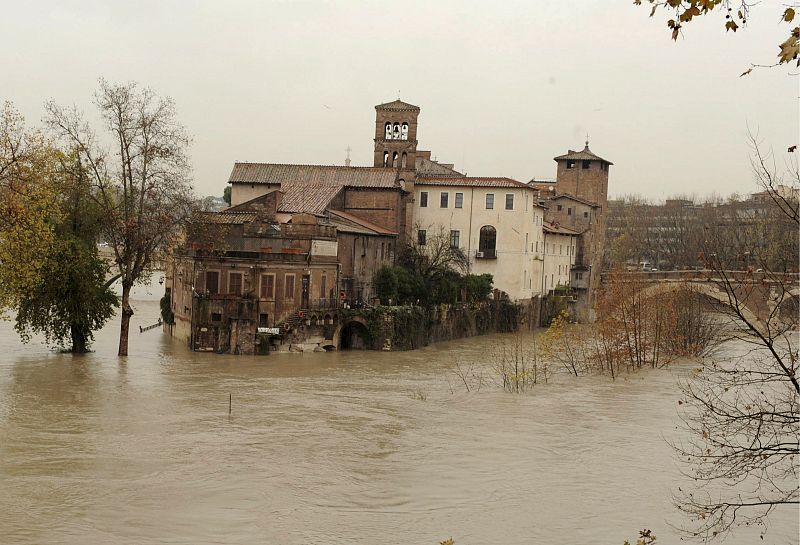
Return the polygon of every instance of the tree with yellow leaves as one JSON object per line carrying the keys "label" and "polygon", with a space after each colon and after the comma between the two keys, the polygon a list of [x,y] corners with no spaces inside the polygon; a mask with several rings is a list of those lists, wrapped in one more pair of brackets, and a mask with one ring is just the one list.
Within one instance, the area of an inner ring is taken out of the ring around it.
{"label": "tree with yellow leaves", "polygon": [[[667,26],[671,34],[671,39],[676,40],[688,23],[699,17],[716,15],[723,17],[725,32],[735,32],[740,28],[746,25],[752,10],[758,2],[754,2],[746,0],[634,0],[634,4],[641,5],[646,1],[651,7],[650,17],[656,16],[660,8],[668,13]],[[796,66],[800,66],[800,26],[793,26],[800,3],[782,3],[779,21],[789,26],[785,40],[778,45],[779,49],[777,62],[769,66],[776,66],[796,61]],[[765,65],[753,65],[741,75],[748,75],[754,67],[761,67]]]}
{"label": "tree with yellow leaves", "polygon": [[57,153],[41,132],[27,129],[23,118],[10,103],[4,103],[0,111],[0,310],[15,308],[21,299],[38,285],[41,271],[54,240],[53,225],[59,214],[54,187],[45,181],[57,170]]}

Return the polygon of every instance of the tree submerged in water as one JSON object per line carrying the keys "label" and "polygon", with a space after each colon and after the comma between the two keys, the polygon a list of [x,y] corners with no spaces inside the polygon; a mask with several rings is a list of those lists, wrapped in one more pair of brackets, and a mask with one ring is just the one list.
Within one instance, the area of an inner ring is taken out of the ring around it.
{"label": "tree submerged in water", "polygon": [[194,206],[189,179],[189,165],[187,150],[190,140],[177,118],[174,102],[134,83],[114,84],[101,80],[95,101],[110,142],[115,143],[113,151],[105,146],[86,121],[84,115],[73,108],[65,108],[51,102],[46,105],[48,125],[68,148],[77,150],[80,161],[84,164],[92,187],[92,194],[103,216],[101,234],[113,252],[115,272],[119,274],[122,287],[120,335],[118,355],[127,356],[130,320],[134,312],[129,300],[133,286],[147,278],[177,240],[182,228],[191,216]]}
{"label": "tree submerged in water", "polygon": [[91,198],[91,190],[80,163],[61,156],[60,174],[53,182],[59,184],[61,198],[59,202],[62,214],[53,227],[55,238],[47,255],[36,287],[21,298],[17,311],[16,329],[25,342],[29,341],[32,333],[43,334],[47,342],[63,347],[69,344],[71,353],[86,353],[93,338],[93,332],[100,329],[113,315],[119,301],[110,288],[108,264],[98,255],[96,243],[101,219],[101,211]]}

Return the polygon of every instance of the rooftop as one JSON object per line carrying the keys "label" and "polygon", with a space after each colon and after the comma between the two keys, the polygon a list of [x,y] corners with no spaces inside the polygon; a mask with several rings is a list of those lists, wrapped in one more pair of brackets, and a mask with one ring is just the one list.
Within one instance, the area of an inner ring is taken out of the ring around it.
{"label": "rooftop", "polygon": [[236,162],[229,178],[229,183],[239,183],[279,185],[282,195],[278,211],[291,213],[304,212],[321,215],[340,191],[344,188],[362,188],[395,189],[399,187],[396,181],[396,170],[377,167],[353,167],[326,165],[297,165],[262,163],[250,163]]}
{"label": "rooftop", "polygon": [[409,111],[418,111],[421,109],[419,107],[402,101],[398,99],[397,100],[390,102],[377,105],[375,107],[376,110]]}
{"label": "rooftop", "polygon": [[428,176],[417,178],[416,185],[456,186],[469,187],[486,187],[509,188],[532,189],[527,184],[505,177],[433,177]]}
{"label": "rooftop", "polygon": [[598,156],[589,149],[588,141],[587,139],[585,147],[582,151],[569,150],[568,153],[554,158],[555,161],[564,160],[595,160],[604,162],[610,165],[613,165],[613,163]]}

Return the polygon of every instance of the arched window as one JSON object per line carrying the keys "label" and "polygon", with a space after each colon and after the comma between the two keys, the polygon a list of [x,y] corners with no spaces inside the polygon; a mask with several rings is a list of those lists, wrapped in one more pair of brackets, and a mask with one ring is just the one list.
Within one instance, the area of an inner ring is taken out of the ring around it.
{"label": "arched window", "polygon": [[401,127],[401,139],[403,140],[407,140],[408,138],[408,123],[403,123]]}
{"label": "arched window", "polygon": [[384,167],[388,167],[389,156],[389,152],[388,151],[384,151],[383,160],[383,165]]}
{"label": "arched window", "polygon": [[479,253],[482,253],[483,258],[490,259],[496,258],[496,229],[492,226],[482,226],[480,230],[479,241]]}
{"label": "arched window", "polygon": [[396,139],[400,139],[400,125],[396,122],[393,127],[393,138]]}
{"label": "arched window", "polygon": [[392,137],[392,124],[388,122],[385,125],[385,139],[391,139]]}
{"label": "arched window", "polygon": [[401,166],[402,168],[406,168],[407,166],[407,153],[403,151],[401,161]]}
{"label": "arched window", "polygon": [[395,168],[397,167],[398,163],[398,154],[397,152],[393,152],[392,161],[392,167]]}

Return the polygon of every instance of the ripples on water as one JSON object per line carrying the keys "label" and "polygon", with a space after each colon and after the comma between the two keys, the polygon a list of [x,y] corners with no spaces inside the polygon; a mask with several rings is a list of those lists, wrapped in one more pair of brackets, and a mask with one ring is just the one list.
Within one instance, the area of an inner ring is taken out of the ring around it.
{"label": "ripples on water", "polygon": [[[613,382],[602,376],[574,379],[564,376],[525,395],[511,395],[486,385],[479,393],[451,392],[446,378],[453,361],[485,361],[487,345],[500,342],[503,336],[475,338],[403,353],[364,352],[274,355],[258,358],[195,354],[155,330],[139,335],[137,326],[157,321],[158,302],[140,301],[134,317],[129,359],[116,359],[117,321],[99,333],[94,354],[78,357],[53,353],[40,344],[20,345],[9,323],[0,324],[0,543],[117,543],[434,544],[452,535],[458,544],[621,543],[644,527],[652,528],[664,545],[678,541],[664,520],[681,521],[670,505],[670,491],[681,481],[666,439],[675,435],[676,368],[642,373]],[[797,543],[797,516],[778,516],[764,543]],[[755,543],[758,533],[742,532],[725,541],[729,544]],[[228,414],[228,394],[232,395],[232,415]]]}

